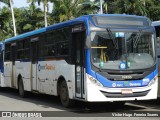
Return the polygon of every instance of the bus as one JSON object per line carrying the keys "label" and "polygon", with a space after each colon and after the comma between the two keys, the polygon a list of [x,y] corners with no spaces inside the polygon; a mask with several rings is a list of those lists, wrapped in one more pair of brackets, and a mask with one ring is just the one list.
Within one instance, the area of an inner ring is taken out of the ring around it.
{"label": "bus", "polygon": [[19,35],[5,40],[4,45],[5,48],[4,53],[4,82],[7,87],[18,89],[20,96],[25,97],[27,92],[31,92],[59,96],[63,106],[68,107],[72,106],[76,100],[88,102],[111,102],[117,104],[123,104],[127,101],[157,99],[158,79],[158,67],[157,60],[155,28],[151,25],[151,21],[146,17],[131,15],[109,14],[103,14],[101,15],[95,14],[93,15],[86,15],[67,21]]}
{"label": "bus", "polygon": [[[152,22],[152,24],[155,28],[156,32],[157,41],[158,55],[158,64],[160,65],[160,21],[156,21]],[[158,68],[158,76],[159,82],[160,80],[160,66]],[[160,97],[160,89],[158,89],[158,97]],[[158,88],[160,88],[160,82],[158,84]]]}
{"label": "bus", "polygon": [[4,46],[3,42],[0,42],[0,87],[5,87],[3,74],[4,70],[3,65],[3,56],[4,50]]}

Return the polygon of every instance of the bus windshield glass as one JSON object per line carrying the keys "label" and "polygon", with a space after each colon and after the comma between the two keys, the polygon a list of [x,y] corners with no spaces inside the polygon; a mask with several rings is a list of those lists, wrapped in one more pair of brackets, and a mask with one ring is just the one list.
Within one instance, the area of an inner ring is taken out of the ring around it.
{"label": "bus windshield glass", "polygon": [[101,69],[120,70],[130,70],[143,69],[152,67],[155,63],[155,59],[154,40],[153,33],[149,32],[142,32],[144,31],[140,30],[137,32],[114,32],[109,29],[105,30],[107,31],[103,31],[91,32],[91,56],[92,64],[96,67]]}

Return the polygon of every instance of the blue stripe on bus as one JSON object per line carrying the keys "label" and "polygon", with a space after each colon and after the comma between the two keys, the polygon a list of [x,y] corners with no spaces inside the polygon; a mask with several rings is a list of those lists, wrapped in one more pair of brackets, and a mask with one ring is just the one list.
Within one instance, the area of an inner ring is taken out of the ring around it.
{"label": "blue stripe on bus", "polygon": [[51,30],[60,28],[72,25],[84,22],[84,19],[78,19],[78,21],[72,20],[65,22],[59,23],[55,25],[52,25],[46,28],[46,31],[50,31]]}
{"label": "blue stripe on bus", "polygon": [[32,32],[27,32],[27,33],[16,36],[5,40],[5,42],[10,42],[15,40],[20,39],[33,35],[35,35],[39,33],[45,32],[47,30],[44,28],[40,28],[42,29],[31,31]]}
{"label": "blue stripe on bus", "polygon": [[141,80],[132,80],[118,81],[111,81],[101,75],[96,73],[97,77],[96,78],[102,83],[104,87],[112,88],[117,87],[117,88],[121,88],[128,87],[126,88],[137,87],[142,87],[147,86],[152,79],[157,75],[157,68],[156,70],[143,79]]}
{"label": "blue stripe on bus", "polygon": [[82,17],[78,18],[76,18],[76,19],[64,22],[52,25],[45,28],[42,28],[38,30],[36,30],[22,34],[11,38],[5,40],[6,43],[9,42],[19,39],[20,39],[34,35],[48,31],[59,28],[67,26],[76,24],[84,22],[82,23],[86,23],[87,19],[88,18]]}
{"label": "blue stripe on bus", "polygon": [[[92,20],[92,16],[94,15],[85,15],[78,18],[75,18],[75,19],[60,23],[56,24],[43,28],[42,28],[38,30],[36,30],[22,34],[11,38],[5,40],[5,42],[9,42],[14,41],[14,40],[23,38],[38,34],[44,32],[55,29],[62,27],[63,27],[76,24],[83,22],[84,23],[88,26],[86,27],[89,28],[89,25],[88,20],[92,21],[93,24],[94,22]],[[112,14],[103,14],[101,15],[97,14],[94,16],[123,16],[132,17],[136,15],[128,15]],[[147,17],[137,16],[135,17],[140,18],[145,18]],[[89,29],[87,29],[87,36],[89,33]]]}
{"label": "blue stripe on bus", "polygon": [[95,79],[96,77],[95,70],[94,72],[91,68],[91,66],[90,57],[91,59],[90,54],[90,50],[88,49],[86,49],[86,57],[87,55],[86,60],[86,73],[87,73],[94,77]]}

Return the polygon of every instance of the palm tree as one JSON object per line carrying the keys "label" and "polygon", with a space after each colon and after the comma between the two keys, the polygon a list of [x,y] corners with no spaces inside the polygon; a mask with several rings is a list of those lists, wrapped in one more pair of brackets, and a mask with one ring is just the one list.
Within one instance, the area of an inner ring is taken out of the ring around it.
{"label": "palm tree", "polygon": [[4,40],[8,38],[13,36],[14,35],[13,32],[12,25],[13,27],[12,23],[10,15],[11,17],[11,13],[8,7],[4,6],[6,7],[4,7],[1,9],[0,10],[0,22],[1,20],[0,29],[0,40]]}
{"label": "palm tree", "polygon": [[74,9],[76,5],[77,7],[77,4],[78,0],[74,1],[75,0],[52,0],[53,4],[54,2],[53,14],[57,20],[59,22],[71,19],[73,18],[73,13],[75,10]]}
{"label": "palm tree", "polygon": [[80,15],[93,14],[97,14],[100,8],[99,4],[95,2],[91,2],[90,0],[81,0],[78,5],[79,7],[76,8],[76,13],[75,17],[82,16]]}
{"label": "palm tree", "polygon": [[53,5],[53,10],[52,15],[54,19],[58,22],[60,22],[72,19],[81,15],[88,14],[92,14],[96,12],[97,12],[97,6],[96,6],[91,2],[89,1],[91,0],[51,0],[52,3],[53,1],[54,7]]}
{"label": "palm tree", "polygon": [[109,6],[109,4],[114,0],[94,0],[94,3],[98,5],[100,9],[100,13],[102,14],[105,13],[105,14],[109,13],[110,4]]}
{"label": "palm tree", "polygon": [[39,6],[41,2],[43,3],[44,15],[45,28],[46,27],[48,26],[47,18],[48,8],[48,2],[51,0],[28,0],[26,1],[30,3],[30,1],[32,5],[33,4],[37,2]]}
{"label": "palm tree", "polygon": [[14,31],[14,35],[15,37],[17,33],[16,32],[15,18],[14,14],[13,5],[13,1],[11,0],[0,0],[0,2],[1,2],[8,5],[10,8],[12,16],[13,26]]}
{"label": "palm tree", "polygon": [[23,11],[22,15],[26,14],[25,15],[25,19],[21,25],[22,30],[23,32],[27,32],[33,30],[41,28],[44,26],[44,22],[43,17],[44,19],[43,13],[41,9],[36,7],[35,4],[33,4],[28,7],[30,8],[28,8],[20,11]]}
{"label": "palm tree", "polygon": [[142,15],[147,16],[149,11],[146,6],[146,4],[153,4],[153,0],[124,0],[122,1],[118,0],[114,0],[114,4],[117,6],[115,10],[117,10],[114,12],[119,13],[134,14],[138,15]]}
{"label": "palm tree", "polygon": [[156,20],[160,20],[160,6],[159,8],[160,4],[160,0],[153,0],[152,3],[152,4],[148,2],[145,3],[146,8],[149,10],[148,14],[149,12],[148,17],[151,18],[151,20],[156,21]]}

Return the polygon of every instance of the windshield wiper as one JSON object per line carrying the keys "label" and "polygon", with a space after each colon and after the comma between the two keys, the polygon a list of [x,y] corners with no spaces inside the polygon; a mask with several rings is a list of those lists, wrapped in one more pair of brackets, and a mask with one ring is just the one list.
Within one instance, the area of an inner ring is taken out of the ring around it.
{"label": "windshield wiper", "polygon": [[142,29],[141,28],[135,37],[134,44],[134,46],[132,47],[136,48],[139,41],[142,33]]}
{"label": "windshield wiper", "polygon": [[106,29],[109,35],[110,39],[112,39],[116,49],[118,50],[119,49],[118,46],[118,42],[114,36],[112,32],[108,27],[107,29]]}

